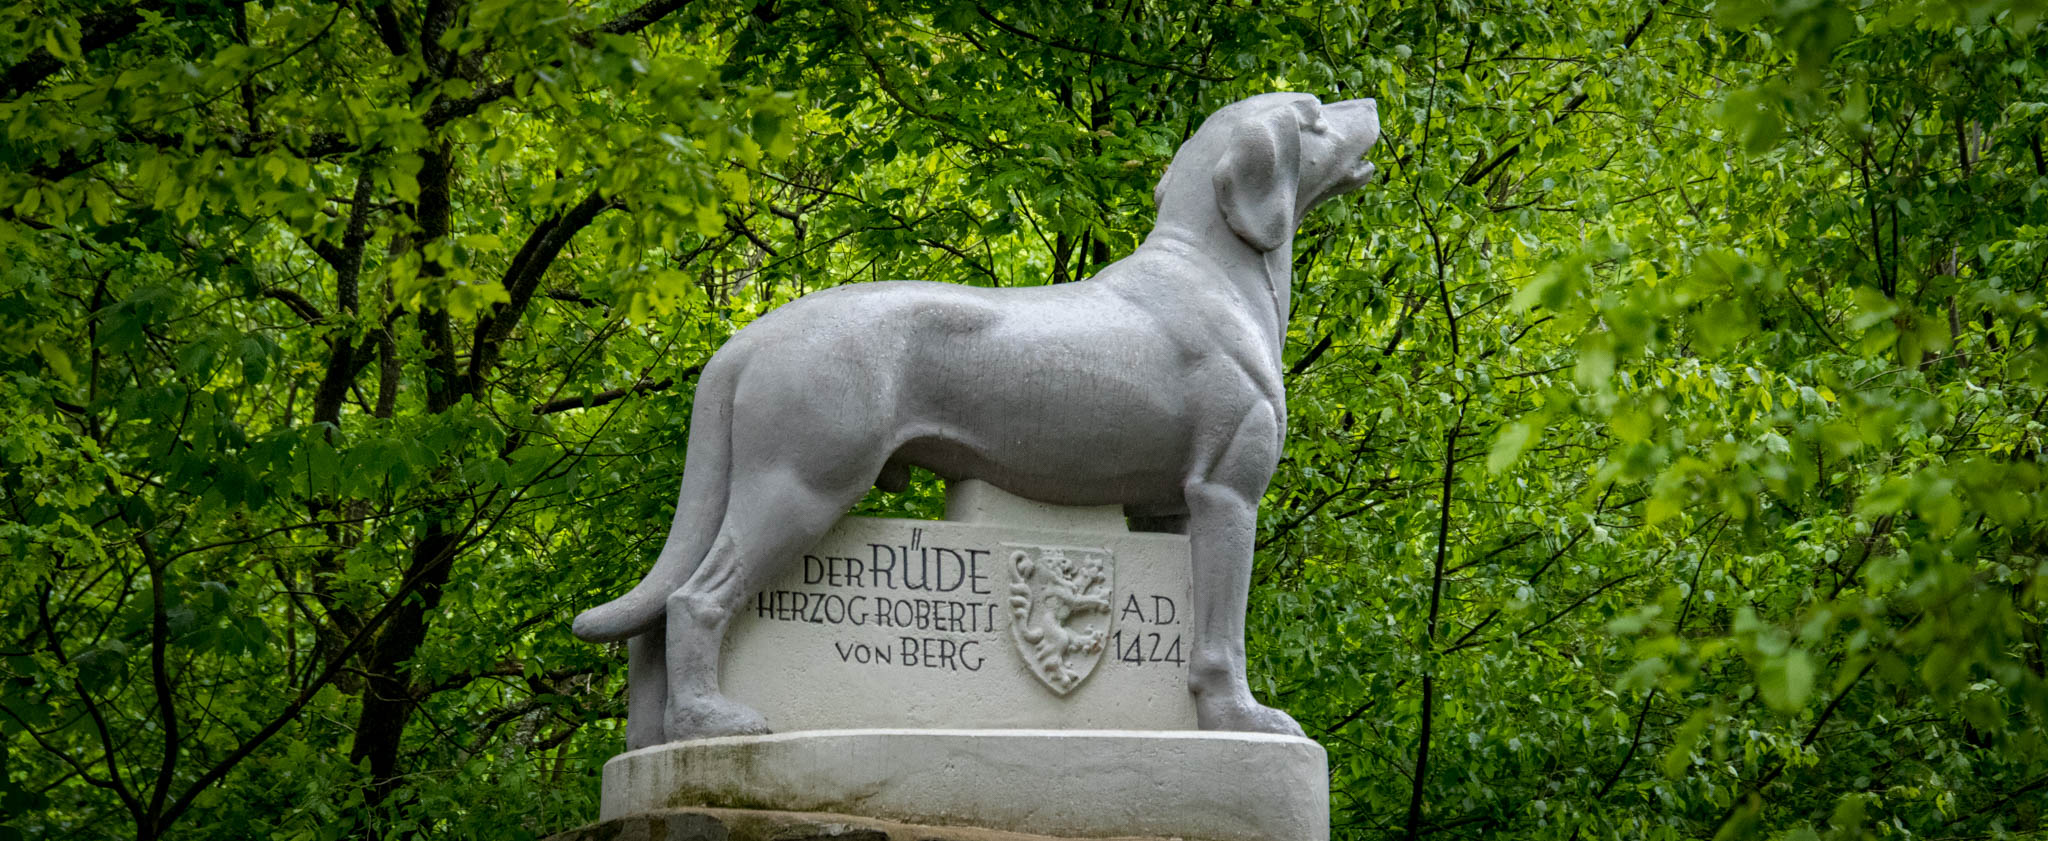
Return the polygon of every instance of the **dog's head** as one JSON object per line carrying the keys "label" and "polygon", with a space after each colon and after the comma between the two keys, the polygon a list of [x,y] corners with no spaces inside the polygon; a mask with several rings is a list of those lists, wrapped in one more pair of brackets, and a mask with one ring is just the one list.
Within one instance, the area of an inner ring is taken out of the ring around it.
{"label": "dog's head", "polygon": [[[1320,202],[1365,185],[1375,170],[1363,157],[1377,141],[1380,132],[1375,99],[1357,99],[1325,104],[1307,93],[1276,93],[1254,96],[1229,105],[1210,115],[1174,162],[1178,165],[1188,149],[1200,149],[1195,161],[1208,162],[1215,204],[1232,232],[1259,251],[1273,251],[1289,241],[1302,218]],[[1199,173],[1180,172],[1180,166],[1171,166],[1155,190],[1155,200],[1165,212],[1169,181]]]}

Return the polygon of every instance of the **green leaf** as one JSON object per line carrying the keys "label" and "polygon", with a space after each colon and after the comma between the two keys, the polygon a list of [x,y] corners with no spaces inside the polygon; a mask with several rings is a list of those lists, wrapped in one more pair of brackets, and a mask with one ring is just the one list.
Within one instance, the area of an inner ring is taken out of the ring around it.
{"label": "green leaf", "polygon": [[1804,650],[1793,648],[1780,655],[1767,658],[1758,672],[1758,685],[1761,695],[1768,705],[1782,713],[1795,712],[1803,706],[1812,692],[1815,676],[1812,661]]}
{"label": "green leaf", "polygon": [[1671,743],[1660,763],[1660,769],[1667,778],[1675,780],[1682,778],[1691,767],[1693,755],[1709,722],[1707,711],[1695,711],[1673,734]]}
{"label": "green leaf", "polygon": [[1609,333],[1590,333],[1580,341],[1578,362],[1574,373],[1575,381],[1582,387],[1590,390],[1603,391],[1610,388],[1616,362],[1613,338]]}
{"label": "green leaf", "polygon": [[1487,464],[1489,472],[1499,473],[1511,466],[1538,439],[1538,430],[1535,422],[1526,419],[1503,425],[1495,439],[1488,456]]}
{"label": "green leaf", "polygon": [[76,384],[78,379],[69,354],[65,349],[51,342],[42,342],[37,345],[37,350],[53,373],[68,384]]}

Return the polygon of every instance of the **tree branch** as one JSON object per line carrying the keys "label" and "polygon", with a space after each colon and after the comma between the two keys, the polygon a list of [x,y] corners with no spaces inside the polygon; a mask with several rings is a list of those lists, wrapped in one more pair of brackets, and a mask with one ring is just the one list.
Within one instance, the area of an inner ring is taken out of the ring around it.
{"label": "tree branch", "polygon": [[692,0],[652,0],[598,27],[595,31],[607,34],[620,35],[636,33],[669,15],[689,5]]}
{"label": "tree branch", "polygon": [[976,5],[976,9],[980,16],[1001,30],[1016,37],[1046,46],[1125,64],[1175,73],[1210,82],[1231,82],[1235,77],[1209,75],[1185,67],[1146,61],[1103,51],[1034,34],[999,19],[984,6]]}
{"label": "tree branch", "polygon": [[[393,57],[403,57],[411,51],[402,27],[397,18],[394,4],[389,2],[379,2],[371,11],[371,22],[380,39]],[[355,3],[360,11],[363,4]]]}
{"label": "tree branch", "polygon": [[[117,796],[128,810],[138,826],[143,826],[147,818],[143,806],[123,780],[120,770],[117,749],[105,716],[81,679],[74,671],[70,679],[73,689],[84,705],[101,743],[108,776],[108,786]],[[49,612],[50,586],[40,588],[37,602],[38,618],[47,642],[47,649],[55,658],[60,666],[70,669],[72,662],[63,649],[54,621]],[[84,766],[80,762],[77,766],[83,776]]]}
{"label": "tree branch", "polygon": [[773,257],[780,258],[779,251],[757,234],[737,219],[728,218],[725,225],[728,230],[741,235],[763,251]]}
{"label": "tree branch", "polygon": [[317,307],[297,292],[279,287],[261,289],[261,296],[279,301],[309,324],[318,324],[324,321],[324,315]]}
{"label": "tree branch", "polygon": [[164,583],[165,567],[145,536],[138,533],[137,544],[149,566],[151,603],[150,658],[151,677],[161,720],[163,745],[157,777],[152,788],[147,814],[151,825],[147,828],[152,837],[160,832],[162,828],[155,825],[161,816],[173,781],[180,751],[180,732],[174,694],[167,663],[170,630]]}
{"label": "tree branch", "polygon": [[[359,176],[342,243],[330,257],[324,252],[335,272],[337,307],[344,317],[354,315],[359,309],[358,281],[368,238],[367,221],[372,203],[370,199],[373,180],[366,168]],[[311,420],[314,424],[338,425],[340,410],[349,386],[360,368],[354,364],[355,344],[347,326],[335,333],[327,366],[314,395]]]}
{"label": "tree branch", "polygon": [[[535,405],[530,411],[535,415],[545,415],[606,405],[630,395],[668,390],[676,381],[672,378],[665,378],[657,382],[643,379],[628,387],[607,390],[584,396],[557,399]],[[693,367],[687,374],[694,374],[697,369]]]}
{"label": "tree branch", "polygon": [[974,137],[974,132],[951,117],[933,112],[927,107],[913,102],[898,89],[887,68],[869,47],[868,32],[856,15],[836,3],[833,8],[854,36],[847,41],[874,74],[879,88],[891,100],[908,113],[938,125],[941,132],[964,145],[983,150],[1006,150],[1006,145],[985,137]]}
{"label": "tree branch", "polygon": [[[199,145],[220,150],[235,157],[253,157],[263,153],[268,144],[297,137],[304,142],[285,145],[296,157],[320,160],[363,150],[359,143],[338,132],[323,132],[292,136],[275,131],[263,132],[236,132]],[[514,80],[509,78],[483,83],[468,96],[458,99],[437,99],[421,117],[421,124],[430,132],[454,120],[475,114],[488,104],[511,95],[516,89]],[[591,34],[630,34],[639,31],[689,4],[690,0],[654,0],[574,38],[586,42]],[[31,169],[39,177],[55,181],[105,162],[104,154],[82,157],[67,152],[57,166]],[[117,140],[169,149],[184,148],[188,138],[174,134],[133,129],[122,131]],[[163,0],[146,0],[134,8],[154,8]],[[32,58],[7,71],[10,76],[39,58]],[[404,43],[394,45],[387,40],[387,48],[394,49]],[[0,81],[0,90],[12,82]],[[384,24],[379,22],[380,38]]]}
{"label": "tree branch", "polygon": [[[1622,758],[1595,794],[1595,800],[1604,800],[1617,784],[1642,746],[1647,717],[1659,690],[1653,686],[1645,695],[1636,719],[1629,746]],[[1682,638],[1699,588],[1699,581],[1709,553],[1707,549],[1711,548],[1727,525],[1727,521],[1723,519],[1721,530],[1702,547],[1680,614],[1674,626],[1673,636]]]}
{"label": "tree branch", "polygon": [[[452,120],[474,114],[484,106],[512,93],[515,88],[514,80],[509,78],[494,81],[481,85],[468,96],[460,99],[442,99],[431,106],[422,120],[430,130]],[[592,34],[623,35],[637,33],[667,16],[689,5],[692,0],[653,0],[589,31],[573,37],[577,42],[587,44]]]}
{"label": "tree branch", "polygon": [[[1437,634],[1441,596],[1445,573],[1449,527],[1451,518],[1452,492],[1455,480],[1456,444],[1461,433],[1467,401],[1461,401],[1458,417],[1447,434],[1441,486],[1440,513],[1425,639],[1426,647],[1434,647]],[[1434,664],[1424,670],[1416,762],[1406,819],[1406,835],[1410,840],[1421,836],[1423,803],[1431,748],[1434,706]]]}
{"label": "tree branch", "polygon": [[1330,349],[1334,336],[1334,332],[1325,334],[1299,359],[1288,369],[1287,375],[1291,377],[1302,373]]}
{"label": "tree branch", "polygon": [[[1525,141],[1519,140],[1490,159],[1477,159],[1460,180],[1461,185],[1472,186],[1483,180],[1494,171],[1514,158],[1525,146]],[[1654,20],[1659,4],[1651,6],[1641,21],[1631,29],[1620,44],[1619,51],[1624,52],[1630,49]],[[1573,97],[1552,121],[1551,126],[1555,126],[1574,113],[1588,100],[1589,95],[1583,91]],[[1582,76],[1573,78],[1575,84]]]}
{"label": "tree branch", "polygon": [[483,378],[498,361],[503,343],[523,316],[549,267],[572,238],[605,211],[619,205],[594,190],[567,212],[548,218],[536,226],[506,269],[502,282],[507,291],[509,300],[494,306],[476,325],[465,380],[472,389],[480,388]]}
{"label": "tree branch", "polygon": [[225,776],[269,739],[297,718],[300,711],[326,686],[335,679],[363,646],[379,635],[380,630],[402,605],[417,603],[412,594],[431,572],[451,564],[456,553],[451,546],[425,564],[410,570],[380,610],[363,623],[351,639],[330,657],[320,673],[303,687],[283,709],[255,734],[245,740],[189,786],[181,796],[159,818],[158,827],[167,828],[187,811],[202,792]]}
{"label": "tree branch", "polygon": [[[133,34],[146,19],[145,12],[158,10],[165,4],[160,0],[144,0],[129,7],[90,15],[77,22],[80,30],[79,46],[81,54],[89,54]],[[30,55],[0,73],[0,101],[11,101],[30,91],[63,68],[65,62],[46,50],[32,47]]]}

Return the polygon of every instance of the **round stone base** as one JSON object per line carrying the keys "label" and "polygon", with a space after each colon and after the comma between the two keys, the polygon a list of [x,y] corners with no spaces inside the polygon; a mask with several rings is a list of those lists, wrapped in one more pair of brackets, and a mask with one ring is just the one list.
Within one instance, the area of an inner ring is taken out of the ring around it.
{"label": "round stone base", "polygon": [[1198,731],[944,730],[833,730],[695,740],[642,749],[615,756],[605,766],[600,817],[604,820],[681,807],[717,807],[835,813],[930,825],[961,826],[1076,838],[1155,836],[1201,841],[1326,841],[1329,834],[1326,752],[1315,742],[1295,736]]}

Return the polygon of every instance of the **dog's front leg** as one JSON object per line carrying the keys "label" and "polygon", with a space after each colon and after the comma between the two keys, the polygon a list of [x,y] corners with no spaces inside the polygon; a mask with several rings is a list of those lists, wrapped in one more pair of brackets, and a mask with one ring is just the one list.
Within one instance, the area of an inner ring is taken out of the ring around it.
{"label": "dog's front leg", "polygon": [[1188,684],[1196,699],[1199,726],[1208,730],[1251,731],[1301,736],[1304,731],[1287,713],[1259,704],[1252,696],[1247,679],[1244,634],[1256,528],[1257,504],[1278,460],[1277,425],[1272,407],[1258,406],[1246,417],[1207,474],[1185,486],[1193,573],[1194,641]]}

